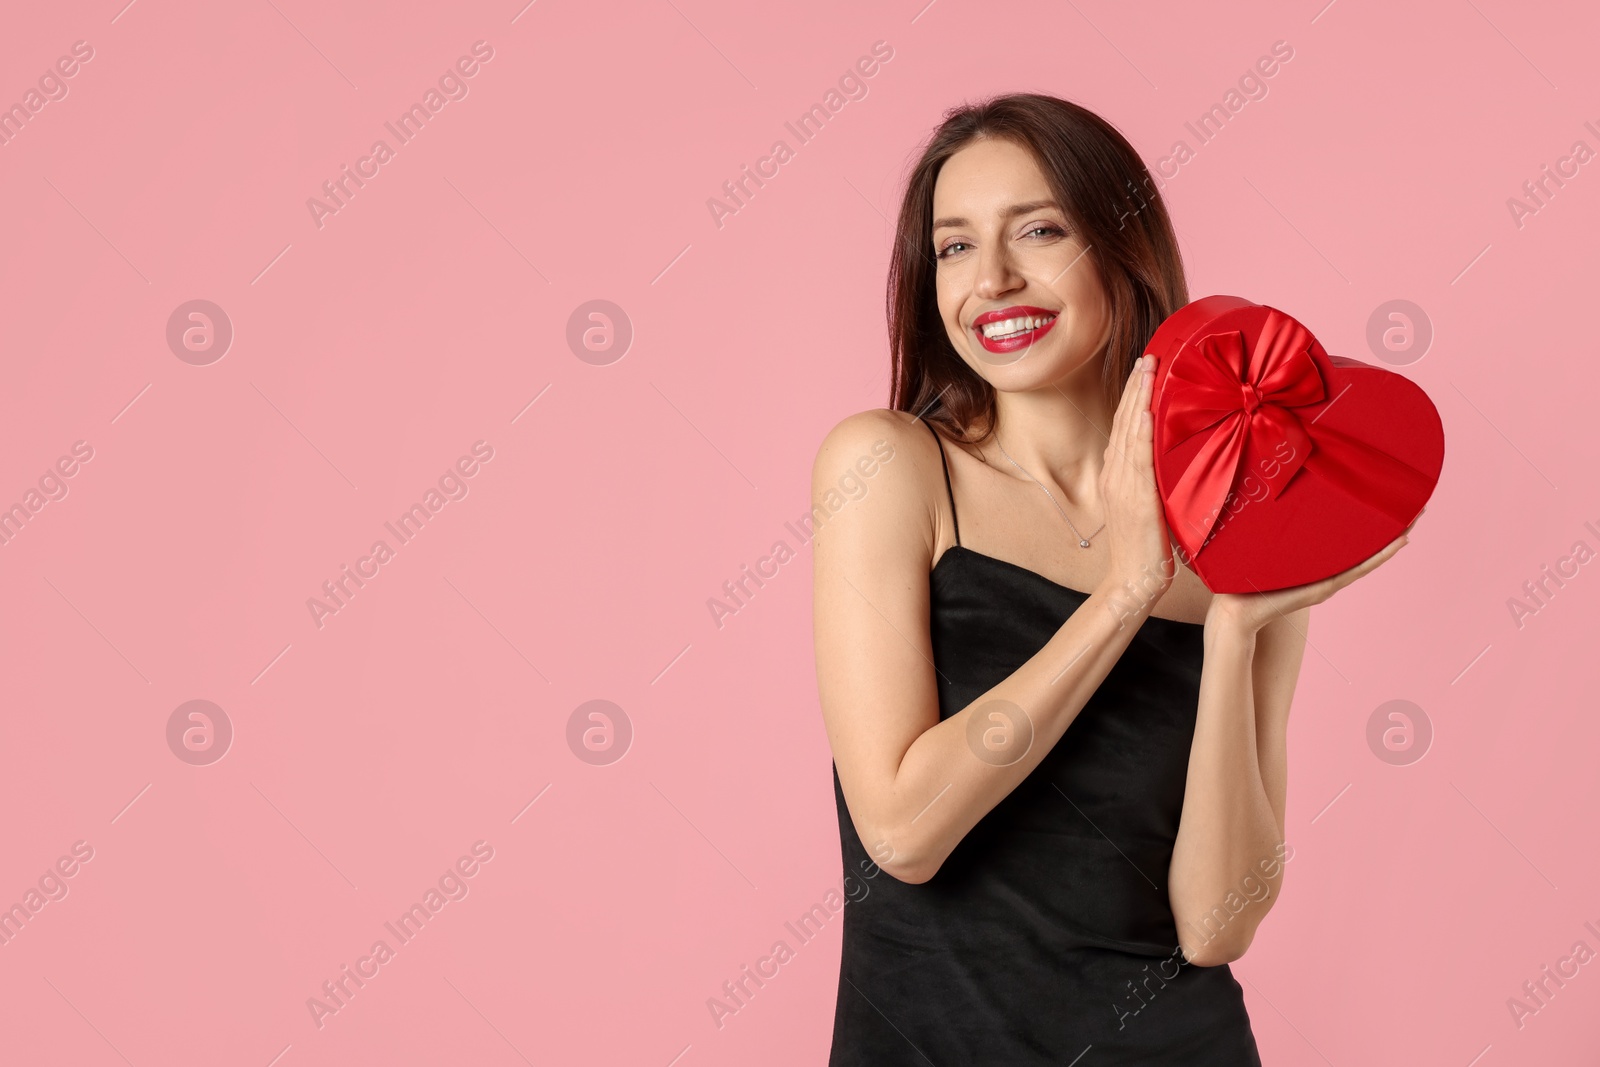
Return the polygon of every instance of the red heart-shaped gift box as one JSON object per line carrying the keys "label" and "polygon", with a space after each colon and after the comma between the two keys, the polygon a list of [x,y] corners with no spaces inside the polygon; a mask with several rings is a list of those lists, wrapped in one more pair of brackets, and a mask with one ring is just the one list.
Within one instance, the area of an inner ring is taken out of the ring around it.
{"label": "red heart-shaped gift box", "polygon": [[1444,449],[1442,422],[1429,397],[1405,376],[1351,359],[1328,355],[1308,329],[1284,312],[1234,296],[1210,296],[1191,302],[1163,321],[1144,351],[1158,358],[1151,403],[1156,481],[1176,555],[1215,593],[1250,593],[1300,585],[1335,575],[1365,560],[1396,538],[1422,510],[1439,479]]}

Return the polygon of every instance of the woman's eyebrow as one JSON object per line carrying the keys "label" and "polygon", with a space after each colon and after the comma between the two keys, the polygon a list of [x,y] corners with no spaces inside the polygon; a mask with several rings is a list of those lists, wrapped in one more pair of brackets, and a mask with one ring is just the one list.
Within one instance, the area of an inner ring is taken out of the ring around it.
{"label": "woman's eyebrow", "polygon": [[[1012,205],[1003,212],[1002,217],[1008,219],[1015,216],[1029,213],[1046,208],[1060,210],[1059,205],[1052,200],[1041,200]],[[932,228],[936,230],[941,228],[960,227],[971,225],[970,221],[963,217],[947,217],[934,220]]]}

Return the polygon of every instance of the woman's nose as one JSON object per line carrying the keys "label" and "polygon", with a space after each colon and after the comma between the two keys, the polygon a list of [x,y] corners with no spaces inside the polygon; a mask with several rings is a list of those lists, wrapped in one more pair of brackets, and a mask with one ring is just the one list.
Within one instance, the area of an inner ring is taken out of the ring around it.
{"label": "woman's nose", "polygon": [[980,251],[978,273],[976,284],[977,295],[984,299],[992,299],[1016,288],[1019,279],[1007,250],[1003,245]]}

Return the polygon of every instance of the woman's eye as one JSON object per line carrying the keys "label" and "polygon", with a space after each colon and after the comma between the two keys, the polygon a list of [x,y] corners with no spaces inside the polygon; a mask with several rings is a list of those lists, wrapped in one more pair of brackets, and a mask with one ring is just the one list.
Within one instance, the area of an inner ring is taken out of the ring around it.
{"label": "woman's eye", "polygon": [[[1038,234],[1042,234],[1047,238],[1062,237],[1066,235],[1066,231],[1059,227],[1052,224],[1040,224],[1024,232],[1023,236],[1028,237]],[[935,253],[936,259],[943,259],[956,250],[971,247],[967,242],[957,240],[951,242]]]}

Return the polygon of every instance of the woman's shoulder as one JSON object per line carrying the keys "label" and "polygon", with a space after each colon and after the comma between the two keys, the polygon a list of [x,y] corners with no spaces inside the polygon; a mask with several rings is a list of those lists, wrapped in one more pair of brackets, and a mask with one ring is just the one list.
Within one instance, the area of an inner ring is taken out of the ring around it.
{"label": "woman's shoulder", "polygon": [[846,503],[871,494],[875,502],[866,509],[866,528],[893,530],[896,537],[914,530],[925,540],[923,526],[931,529],[935,495],[944,493],[938,445],[927,424],[912,413],[884,408],[875,408],[848,415],[832,427],[821,442],[812,471],[813,504],[836,512]]}
{"label": "woman's shoulder", "polygon": [[908,450],[915,453],[933,452],[938,446],[928,425],[914,414],[886,408],[873,408],[848,415],[833,426],[822,440],[818,450],[819,469],[825,457],[830,460],[829,468],[835,465],[831,460],[844,455],[895,453]]}

